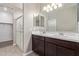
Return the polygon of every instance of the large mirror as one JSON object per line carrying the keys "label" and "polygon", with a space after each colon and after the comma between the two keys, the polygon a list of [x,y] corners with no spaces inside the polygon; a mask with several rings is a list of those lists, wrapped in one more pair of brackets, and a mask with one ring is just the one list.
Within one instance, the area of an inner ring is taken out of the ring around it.
{"label": "large mirror", "polygon": [[[42,22],[46,24],[44,24],[45,26],[44,27],[46,30],[46,32],[78,32],[78,27],[79,29],[78,22],[77,17],[78,19],[77,15],[79,14],[77,14],[79,7],[78,9],[78,4],[76,3],[41,3],[40,6],[40,12],[39,13],[43,15],[45,20],[45,21]],[[40,21],[43,19],[39,20]],[[37,22],[38,24],[38,21]]]}
{"label": "large mirror", "polygon": [[78,30],[77,31],[79,32],[79,3],[77,3],[77,23],[78,27],[77,28]]}

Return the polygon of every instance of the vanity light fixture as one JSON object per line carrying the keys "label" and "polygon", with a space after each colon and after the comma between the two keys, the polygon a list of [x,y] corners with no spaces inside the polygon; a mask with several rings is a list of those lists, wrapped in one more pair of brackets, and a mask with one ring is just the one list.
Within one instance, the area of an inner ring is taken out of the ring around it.
{"label": "vanity light fixture", "polygon": [[57,9],[57,5],[56,6],[55,4],[54,9]]}
{"label": "vanity light fixture", "polygon": [[52,3],[51,6],[52,7],[56,4],[54,3]]}
{"label": "vanity light fixture", "polygon": [[49,9],[45,10],[48,12],[49,12]]}
{"label": "vanity light fixture", "polygon": [[49,5],[47,5],[47,8],[51,8],[51,6]]}
{"label": "vanity light fixture", "polygon": [[50,5],[47,5],[47,7],[49,10],[50,11],[54,10],[53,9]]}
{"label": "vanity light fixture", "polygon": [[48,9],[51,11],[54,9],[52,8]]}
{"label": "vanity light fixture", "polygon": [[43,7],[43,9],[45,12],[47,8],[45,7]]}
{"label": "vanity light fixture", "polygon": [[47,5],[47,12],[52,11],[52,7],[49,5]]}
{"label": "vanity light fixture", "polygon": [[43,11],[50,12],[48,11],[53,11],[53,9],[56,9],[62,7],[62,3],[51,3],[53,4],[48,4],[48,5],[43,7]]}

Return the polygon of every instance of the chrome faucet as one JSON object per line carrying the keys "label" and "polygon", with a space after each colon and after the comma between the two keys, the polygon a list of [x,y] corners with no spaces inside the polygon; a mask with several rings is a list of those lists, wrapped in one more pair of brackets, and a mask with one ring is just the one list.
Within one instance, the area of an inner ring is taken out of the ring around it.
{"label": "chrome faucet", "polygon": [[59,34],[61,35],[65,35],[64,34],[60,32]]}

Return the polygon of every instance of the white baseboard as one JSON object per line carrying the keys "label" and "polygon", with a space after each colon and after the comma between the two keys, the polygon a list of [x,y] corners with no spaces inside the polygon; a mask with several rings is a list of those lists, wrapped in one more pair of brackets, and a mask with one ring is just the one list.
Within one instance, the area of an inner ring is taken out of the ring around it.
{"label": "white baseboard", "polygon": [[23,53],[23,56],[26,56],[34,52],[32,51],[30,51],[26,53]]}

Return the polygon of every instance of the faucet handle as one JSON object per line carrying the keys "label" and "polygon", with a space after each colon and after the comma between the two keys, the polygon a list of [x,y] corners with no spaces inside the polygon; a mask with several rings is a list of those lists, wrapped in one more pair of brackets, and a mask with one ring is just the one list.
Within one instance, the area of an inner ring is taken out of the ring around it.
{"label": "faucet handle", "polygon": [[59,33],[61,35],[65,35],[63,33]]}

